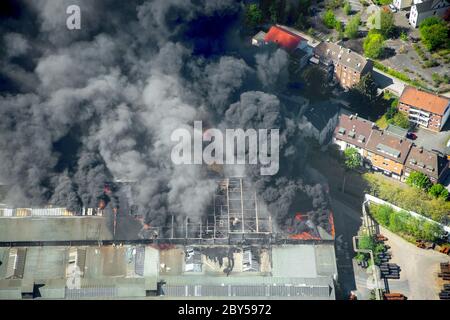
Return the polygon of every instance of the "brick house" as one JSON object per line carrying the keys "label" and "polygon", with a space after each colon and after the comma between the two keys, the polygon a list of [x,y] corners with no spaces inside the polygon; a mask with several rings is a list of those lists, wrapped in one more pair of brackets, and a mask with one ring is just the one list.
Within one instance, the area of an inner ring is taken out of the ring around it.
{"label": "brick house", "polygon": [[447,98],[408,86],[403,91],[399,101],[399,110],[405,113],[408,117],[410,122],[416,124],[434,131],[441,131],[447,120],[450,114],[450,100]]}
{"label": "brick house", "polygon": [[362,76],[372,71],[372,62],[364,57],[354,52],[335,43],[327,42],[321,42],[314,50],[314,55],[322,64],[329,65],[333,65],[335,77],[343,88],[350,88],[359,82]]}
{"label": "brick house", "polygon": [[337,145],[341,151],[351,147],[357,149],[363,159],[363,163],[365,167],[381,172],[386,175],[402,181],[413,171],[418,171],[427,175],[433,183],[442,182],[450,172],[449,161],[446,157],[435,152],[431,151],[415,146],[413,141],[409,140],[403,132],[397,128],[389,128],[385,130],[381,130],[373,123],[354,115],[347,115],[341,114],[333,135],[333,143]]}
{"label": "brick house", "polygon": [[426,150],[421,147],[413,146],[409,154],[405,164],[405,179],[412,171],[417,171],[426,174],[430,179],[434,183],[443,182],[447,176],[449,172],[448,158],[442,156],[435,152]]}
{"label": "brick house", "polygon": [[404,172],[404,165],[407,157],[413,144],[409,139],[402,138],[387,131],[379,130],[373,130],[366,146],[367,152],[367,160],[375,171],[382,171],[384,174],[400,180]]}

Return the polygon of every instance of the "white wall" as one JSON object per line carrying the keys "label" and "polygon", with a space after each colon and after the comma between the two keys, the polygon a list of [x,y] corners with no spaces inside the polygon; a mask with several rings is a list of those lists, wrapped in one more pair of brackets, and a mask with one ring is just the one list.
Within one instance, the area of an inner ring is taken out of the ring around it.
{"label": "white wall", "polygon": [[401,10],[406,8],[411,7],[412,3],[412,0],[394,0],[393,4],[397,9]]}
{"label": "white wall", "polygon": [[414,4],[411,8],[411,10],[409,20],[411,25],[415,28],[419,26],[422,21],[428,17],[432,16],[434,15],[439,17],[443,17],[446,12],[449,8],[448,6],[446,7],[435,10],[431,10],[426,12],[419,13],[417,12],[417,8]]}

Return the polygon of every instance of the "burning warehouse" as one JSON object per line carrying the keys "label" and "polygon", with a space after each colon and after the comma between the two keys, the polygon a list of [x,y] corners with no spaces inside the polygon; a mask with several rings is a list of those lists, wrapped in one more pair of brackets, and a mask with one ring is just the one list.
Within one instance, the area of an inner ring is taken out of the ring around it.
{"label": "burning warehouse", "polygon": [[144,224],[139,234],[141,238],[165,241],[189,240],[193,243],[236,243],[247,241],[252,243],[295,242],[314,240],[334,240],[334,228],[333,215],[328,208],[310,210],[305,213],[299,213],[280,219],[273,219],[272,215],[264,204],[258,198],[256,192],[251,183],[242,177],[233,177],[219,181],[205,216],[195,218],[170,215],[163,226]]}

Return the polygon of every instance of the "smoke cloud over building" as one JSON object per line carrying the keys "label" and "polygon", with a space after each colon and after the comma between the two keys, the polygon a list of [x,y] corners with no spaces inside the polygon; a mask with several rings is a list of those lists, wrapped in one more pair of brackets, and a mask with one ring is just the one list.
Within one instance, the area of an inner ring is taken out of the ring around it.
{"label": "smoke cloud over building", "polygon": [[[256,51],[243,42],[235,25],[242,19],[243,5],[235,1],[156,0],[152,1],[71,0],[55,1],[11,1],[8,15],[1,17],[0,88],[0,182],[9,186],[4,202],[20,207],[54,205],[76,211],[84,207],[97,207],[100,200],[107,198],[107,206],[122,208],[114,190],[105,190],[105,185],[117,179],[133,181],[134,198],[139,212],[149,226],[164,223],[169,215],[196,218],[204,216],[217,186],[217,178],[210,175],[202,165],[176,166],[170,160],[172,147],[171,134],[177,128],[192,128],[194,121],[206,121],[211,127],[226,128],[280,129],[280,170],[276,176],[260,176],[259,165],[249,165],[242,169],[224,166],[224,175],[245,175],[253,184],[259,198],[277,220],[282,221],[291,211],[294,200],[300,192],[311,200],[316,219],[320,224],[328,201],[323,186],[307,180],[302,174],[308,147],[289,109],[277,93],[287,80],[288,56],[282,49],[271,48]],[[66,25],[66,7],[74,3],[81,8],[82,20],[81,30],[67,30]]]}

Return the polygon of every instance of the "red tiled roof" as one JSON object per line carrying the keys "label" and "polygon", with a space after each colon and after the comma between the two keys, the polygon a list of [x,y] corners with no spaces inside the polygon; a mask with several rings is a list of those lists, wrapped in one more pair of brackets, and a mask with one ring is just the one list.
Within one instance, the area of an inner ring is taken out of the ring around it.
{"label": "red tiled roof", "polygon": [[277,26],[272,26],[266,35],[264,41],[269,42],[275,43],[279,45],[285,49],[289,51],[296,49],[299,43],[305,39],[291,32]]}
{"label": "red tiled roof", "polygon": [[443,115],[449,103],[448,99],[444,97],[430,93],[408,86],[404,90],[400,98],[400,102],[410,106],[440,115]]}

